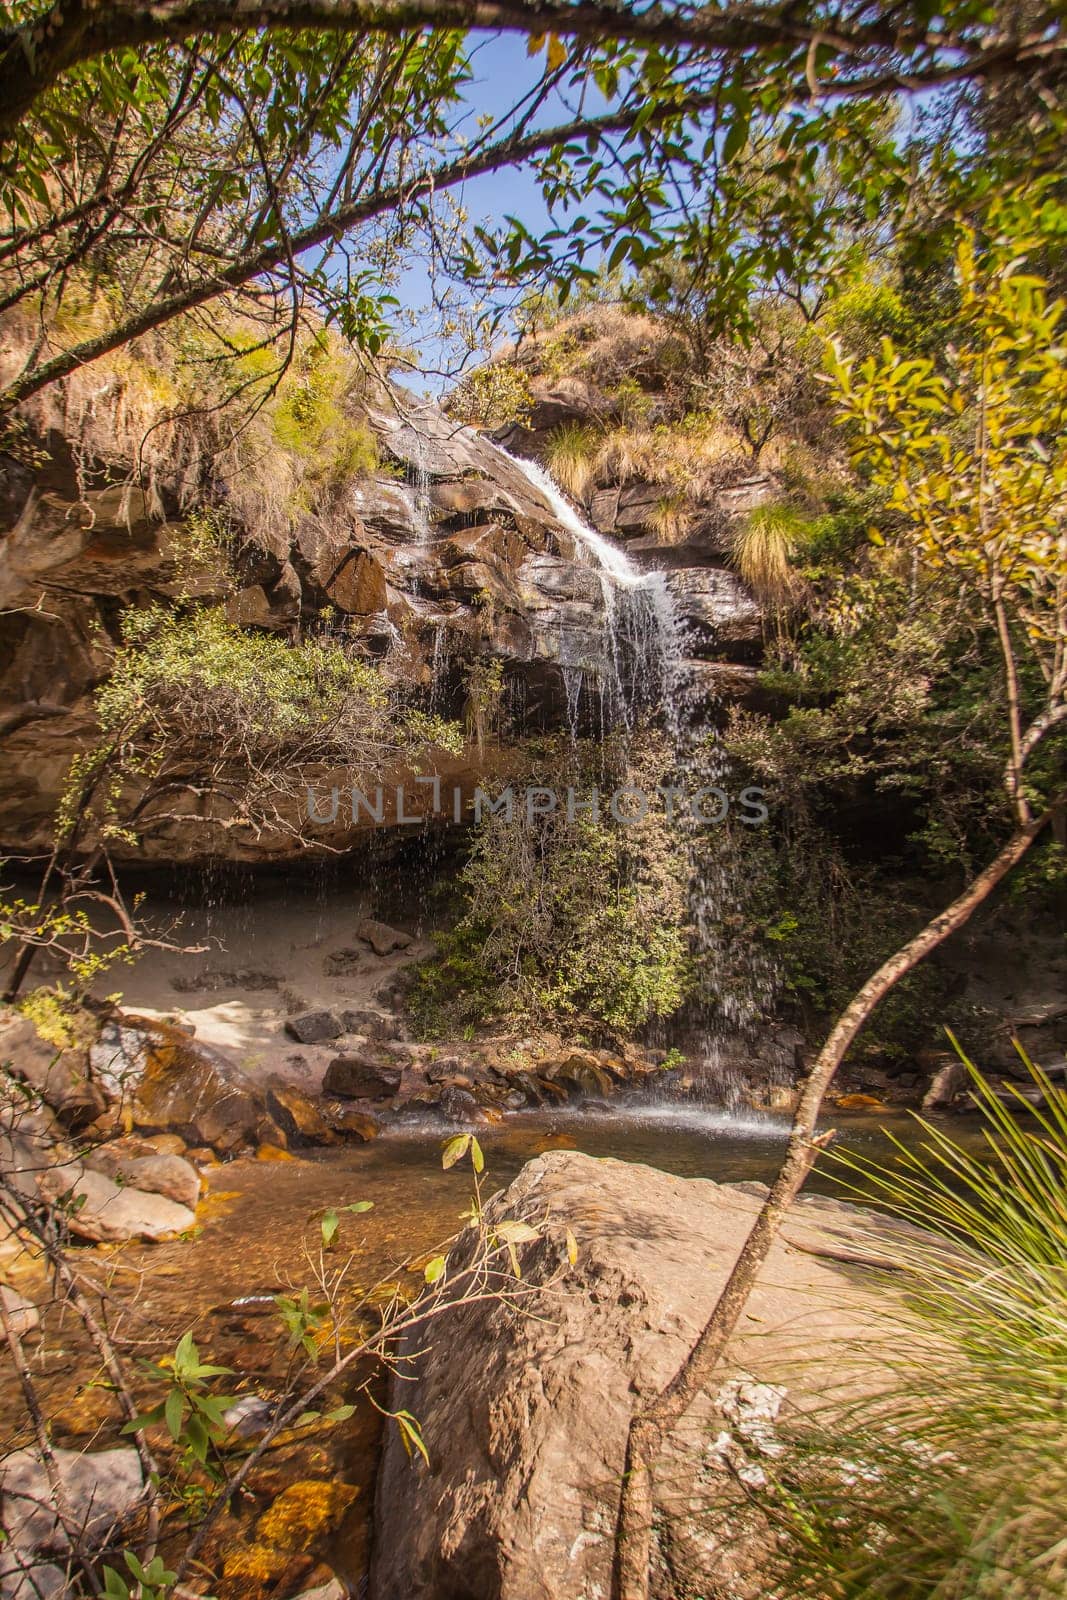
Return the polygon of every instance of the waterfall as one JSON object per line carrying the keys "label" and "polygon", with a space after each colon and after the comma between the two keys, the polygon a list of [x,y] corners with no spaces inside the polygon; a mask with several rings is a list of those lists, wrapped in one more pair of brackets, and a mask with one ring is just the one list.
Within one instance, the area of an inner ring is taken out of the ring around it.
{"label": "waterfall", "polygon": [[[642,571],[623,550],[588,525],[543,466],[495,447],[535,488],[599,573],[604,602],[605,638],[601,688],[602,732],[634,729],[641,711],[659,716],[672,746],[675,783],[681,792],[728,786],[730,760],[722,744],[696,721],[685,657],[686,635],[663,570]],[[722,830],[687,817],[681,824],[688,858],[690,923],[702,974],[701,1056],[705,1095],[735,1111],[740,1103],[746,1076],[731,1064],[726,1041],[743,1035],[775,993],[779,982],[773,961],[749,946],[740,957],[731,930],[737,922],[740,899],[736,867]],[[562,669],[572,738],[577,737],[581,669],[567,662],[563,651]]]}
{"label": "waterfall", "polygon": [[[679,703],[678,691],[682,676],[682,632],[662,570],[642,571],[622,549],[586,523],[542,464],[514,456],[497,444],[494,448],[514,466],[548,504],[557,520],[572,536],[599,576],[605,613],[605,643],[601,700],[603,733],[619,727],[632,731],[640,710],[663,709],[671,735]],[[562,662],[571,735],[577,729],[581,671],[572,662]]]}

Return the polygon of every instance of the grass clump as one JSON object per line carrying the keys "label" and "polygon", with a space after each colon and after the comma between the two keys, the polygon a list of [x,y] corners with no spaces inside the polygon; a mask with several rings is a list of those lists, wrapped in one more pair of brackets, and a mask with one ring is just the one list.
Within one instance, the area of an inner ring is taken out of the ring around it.
{"label": "grass clump", "polygon": [[924,1230],[893,1248],[902,1271],[905,1305],[888,1332],[907,1354],[878,1398],[851,1406],[826,1435],[801,1435],[801,1454],[783,1482],[788,1559],[780,1594],[841,1600],[1060,1600],[1067,1591],[1067,1544],[1063,1527],[1067,1474],[1063,1447],[1067,1383],[1067,1094],[1022,1056],[1043,1106],[1035,1111],[1017,1086],[993,1087],[962,1053],[983,1125],[981,1150],[973,1154],[942,1128],[919,1118],[924,1144],[910,1151],[897,1141],[890,1164],[843,1154],[832,1163],[850,1191]]}
{"label": "grass clump", "polygon": [[551,475],[564,491],[577,501],[584,501],[595,482],[599,432],[590,425],[577,422],[569,422],[563,424],[548,437],[545,449],[545,461]]}

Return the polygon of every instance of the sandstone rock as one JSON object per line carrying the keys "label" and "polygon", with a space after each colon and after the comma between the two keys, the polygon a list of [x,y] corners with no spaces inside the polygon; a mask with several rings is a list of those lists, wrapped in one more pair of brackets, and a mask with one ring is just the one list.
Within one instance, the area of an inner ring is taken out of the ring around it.
{"label": "sandstone rock", "polygon": [[293,1600],[345,1600],[347,1591],[338,1579],[335,1578],[312,1589],[305,1590],[296,1596]]}
{"label": "sandstone rock", "polygon": [[239,1438],[255,1438],[265,1433],[274,1417],[277,1406],[257,1395],[243,1395],[223,1413],[223,1424]]}
{"label": "sandstone rock", "polygon": [[147,1136],[143,1141],[145,1145],[160,1155],[171,1155],[184,1156],[187,1149],[186,1143],[179,1135],[171,1133],[161,1133]]}
{"label": "sandstone rock", "polygon": [[396,1094],[401,1082],[401,1068],[380,1063],[364,1053],[337,1056],[329,1064],[323,1077],[323,1093],[349,1099],[365,1099],[375,1101],[390,1099]]}
{"label": "sandstone rock", "polygon": [[329,1144],[335,1139],[333,1132],[312,1100],[300,1090],[290,1086],[279,1086],[267,1090],[267,1105],[273,1117],[292,1142],[309,1145]]}
{"label": "sandstone rock", "polygon": [[358,1034],[375,1041],[395,1040],[399,1038],[400,1027],[399,1020],[394,1016],[367,1009],[353,1009],[343,1011],[341,1017],[345,1033]]}
{"label": "sandstone rock", "polygon": [[288,1018],[285,1024],[285,1032],[299,1043],[307,1044],[330,1041],[339,1037],[344,1030],[341,1023],[333,1013],[326,1010],[321,1009],[307,1012]]}
{"label": "sandstone rock", "polygon": [[55,1167],[41,1174],[37,1181],[39,1193],[49,1203],[62,1206],[67,1226],[73,1235],[94,1242],[114,1242],[137,1238],[151,1240],[186,1231],[196,1221],[192,1210],[158,1193],[147,1193],[131,1187],[122,1187],[104,1174],[87,1168]]}
{"label": "sandstone rock", "polygon": [[691,654],[698,656],[705,653],[724,655],[741,647],[756,647],[762,640],[762,618],[759,606],[737,576],[728,568],[704,567],[674,571],[668,575],[667,584],[681,619],[688,629]]}
{"label": "sandstone rock", "polygon": [[222,1056],[166,1024],[145,1021],[139,1028],[145,1046],[142,1073],[133,1088],[132,1115],[136,1128],[154,1132],[176,1132],[191,1145],[209,1145],[223,1155],[255,1142],[257,1128],[266,1113],[263,1095],[243,1072]]}
{"label": "sandstone rock", "polygon": [[357,1139],[362,1142],[368,1142],[377,1137],[380,1131],[379,1123],[373,1115],[361,1110],[351,1102],[335,1101],[323,1108],[331,1126],[341,1137]]}
{"label": "sandstone rock", "polygon": [[40,1314],[36,1305],[29,1299],[7,1284],[0,1283],[0,1299],[3,1303],[4,1309],[15,1333],[22,1337],[29,1335],[37,1331],[40,1325]]}
{"label": "sandstone rock", "polygon": [[162,1195],[194,1211],[200,1196],[200,1177],[194,1166],[180,1156],[169,1154],[155,1154],[137,1158],[123,1160],[118,1163],[115,1174],[123,1183],[143,1192]]}
{"label": "sandstone rock", "polygon": [[90,1069],[111,1099],[122,1100],[139,1080],[144,1070],[151,1044],[142,1030],[110,1020],[104,1024],[97,1041],[90,1047]]}
{"label": "sandstone rock", "polygon": [[[540,1240],[518,1246],[526,1286],[521,1315],[493,1300],[460,1308],[411,1334],[405,1350],[419,1358],[397,1372],[392,1402],[421,1418],[430,1464],[409,1462],[397,1433],[389,1430],[378,1481],[371,1593],[375,1600],[436,1600],[477,1595],[479,1600],[569,1600],[611,1594],[613,1541],[632,1410],[672,1376],[710,1312],[760,1199],[727,1185],[677,1178],[650,1168],[556,1150],[529,1163],[507,1191],[491,1203],[491,1221],[514,1216],[543,1229]],[[751,1301],[752,1318],[730,1347],[718,1396],[695,1404],[657,1481],[656,1524],[673,1559],[685,1556],[685,1591],[712,1600],[763,1600],[768,1527],[743,1485],[757,1480],[785,1389],[792,1408],[825,1407],[825,1370],[838,1382],[883,1372],[877,1357],[878,1310],[887,1291],[856,1267],[846,1276],[826,1254],[865,1233],[874,1218],[857,1207],[800,1201],[790,1214],[785,1232],[803,1248],[777,1245]],[[689,1520],[693,1501],[723,1509],[718,1538],[702,1517],[698,1539]],[[655,1593],[660,1600],[680,1593],[657,1548]],[[579,1241],[577,1263],[569,1267],[563,1231],[567,1225]],[[813,1372],[809,1355],[816,1344],[825,1357]]]}
{"label": "sandstone rock", "polygon": [[[137,1451],[124,1447],[93,1453],[54,1449],[55,1462],[73,1520],[90,1548],[102,1549],[120,1535],[125,1520],[135,1513],[145,1484]],[[52,1497],[47,1472],[39,1457],[31,1450],[18,1450],[0,1462],[0,1492],[3,1501],[2,1522],[12,1548],[24,1557],[68,1554],[71,1544],[51,1503]]]}
{"label": "sandstone rock", "polygon": [[411,936],[384,923],[368,917],[360,922],[355,931],[356,937],[368,943],[378,956],[385,957],[394,951],[407,948],[412,942]]}
{"label": "sandstone rock", "polygon": [[95,1120],[105,1109],[105,1099],[98,1085],[89,1080],[89,1052],[71,1048],[60,1048],[40,1037],[34,1024],[29,1018],[8,1011],[0,1024],[0,1059],[15,1076],[28,1085],[52,1107],[65,1126],[80,1129]]}
{"label": "sandstone rock", "polygon": [[366,951],[363,947],[345,947],[332,952],[324,960],[324,971],[329,976],[346,976],[362,969],[370,964]]}

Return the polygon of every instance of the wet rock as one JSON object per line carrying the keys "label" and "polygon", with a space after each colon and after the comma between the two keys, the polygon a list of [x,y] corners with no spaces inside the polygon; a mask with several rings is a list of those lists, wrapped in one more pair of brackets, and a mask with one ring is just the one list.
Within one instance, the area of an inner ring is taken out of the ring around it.
{"label": "wet rock", "polygon": [[327,976],[346,976],[364,969],[370,963],[366,950],[361,947],[344,947],[330,953],[324,960],[324,970]]}
{"label": "wet rock", "polygon": [[380,1012],[364,1008],[343,1011],[341,1018],[345,1032],[360,1035],[375,1041],[398,1040],[400,1033],[400,1024],[396,1017]]}
{"label": "wet rock", "polygon": [[463,1123],[479,1120],[480,1114],[479,1104],[473,1093],[455,1085],[448,1085],[442,1089],[438,1103],[442,1113],[452,1121]]}
{"label": "wet rock", "polygon": [[62,1211],[67,1227],[74,1236],[93,1242],[115,1242],[138,1238],[153,1240],[186,1231],[196,1220],[191,1209],[159,1194],[121,1186],[102,1173],[83,1168],[65,1166],[50,1169],[38,1176],[37,1187],[42,1198]]}
{"label": "wet rock", "polygon": [[339,1055],[329,1063],[323,1078],[323,1093],[341,1098],[377,1101],[393,1098],[400,1086],[402,1073],[400,1068],[377,1061],[366,1053]]}
{"label": "wet rock", "polygon": [[241,1397],[223,1413],[223,1424],[239,1438],[249,1439],[261,1436],[269,1427],[275,1414],[276,1406],[262,1397],[255,1395],[246,1395]]}
{"label": "wet rock", "polygon": [[320,1145],[333,1143],[335,1135],[312,1100],[300,1090],[289,1086],[279,1086],[267,1090],[267,1105],[274,1119],[293,1143],[309,1145]]}
{"label": "wet rock", "polygon": [[384,957],[395,951],[406,949],[412,942],[411,936],[384,923],[367,917],[355,929],[356,937],[366,942],[379,957]]}
{"label": "wet rock", "polygon": [[953,1057],[947,1060],[934,1071],[922,1101],[922,1110],[941,1109],[948,1107],[965,1091],[969,1081],[966,1066],[957,1058]]}
{"label": "wet rock", "polygon": [[25,1337],[37,1331],[40,1324],[40,1314],[36,1305],[32,1301],[10,1286],[0,1283],[0,1299],[3,1303],[5,1312],[14,1332],[21,1337]]}
{"label": "wet rock", "polygon": [[323,1109],[331,1127],[342,1137],[357,1139],[362,1142],[368,1142],[378,1136],[380,1129],[377,1119],[367,1111],[362,1110],[350,1102],[336,1101],[326,1105]]}
{"label": "wet rock", "polygon": [[287,1019],[284,1026],[287,1034],[299,1043],[308,1044],[331,1041],[339,1037],[345,1031],[339,1019],[330,1011],[321,1009],[305,1012]]}
{"label": "wet rock", "polygon": [[242,1071],[220,1055],[163,1023],[143,1023],[145,1058],[142,1074],[134,1087],[131,1111],[135,1127],[152,1132],[176,1132],[191,1145],[209,1145],[223,1155],[255,1142],[257,1128],[265,1114],[265,1103],[261,1093]]}
{"label": "wet rock", "polygon": [[[90,1549],[102,1549],[120,1537],[126,1520],[136,1511],[145,1485],[137,1452],[127,1447],[92,1453],[53,1449],[54,1460],[73,1522]],[[33,1557],[66,1556],[72,1547],[53,1505],[47,1470],[35,1452],[19,1449],[0,1462],[0,1492],[3,1504],[2,1524],[9,1541],[3,1556],[15,1556],[25,1563]]]}

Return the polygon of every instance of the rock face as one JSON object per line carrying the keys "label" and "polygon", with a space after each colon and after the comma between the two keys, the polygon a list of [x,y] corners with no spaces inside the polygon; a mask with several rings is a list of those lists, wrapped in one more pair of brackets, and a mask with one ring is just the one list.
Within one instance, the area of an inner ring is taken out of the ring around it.
{"label": "rock face", "polygon": [[[389,1433],[378,1486],[372,1600],[605,1600],[611,1592],[612,1547],[628,1426],[634,1407],[673,1375],[707,1316],[760,1201],[744,1187],[681,1179],[652,1169],[560,1150],[531,1161],[493,1208],[493,1218],[518,1217],[544,1230],[540,1241],[519,1246],[525,1284],[534,1289],[515,1309],[490,1300],[458,1309],[413,1334],[410,1348],[426,1351],[397,1381],[393,1400],[422,1420],[430,1464],[408,1461],[398,1434]],[[872,1252],[867,1230],[884,1226],[856,1207],[812,1198],[794,1207],[783,1243],[775,1247],[725,1365],[717,1406],[694,1406],[676,1452],[657,1479],[657,1596],[692,1594],[711,1600],[757,1600],[766,1594],[759,1558],[767,1549],[768,1527],[739,1484],[760,1487],[762,1459],[780,1450],[775,1419],[826,1399],[827,1382],[844,1383],[859,1347],[876,1337],[874,1284],[833,1258]],[[728,1526],[707,1524],[712,1484]],[[579,1241],[577,1264],[568,1265],[564,1227]],[[669,1544],[674,1577],[662,1565]],[[813,1348],[828,1358],[811,1367]]]}
{"label": "rock face", "polygon": [[[225,605],[230,618],[243,627],[293,634],[331,608],[370,659],[380,660],[391,679],[444,715],[463,718],[471,663],[488,655],[502,662],[513,716],[532,732],[564,726],[568,712],[567,674],[581,667],[591,685],[607,669],[606,600],[594,562],[537,484],[487,438],[383,383],[380,407],[367,418],[392,469],[352,479],[335,500],[296,519],[286,543],[272,530],[244,527],[237,582],[219,569],[197,576],[197,598]],[[0,819],[0,849],[45,850],[71,758],[92,736],[92,693],[106,675],[116,616],[125,606],[172,602],[188,588],[181,547],[186,527],[172,502],[136,489],[136,463],[108,462],[78,478],[63,440],[49,439],[50,458],[37,474],[0,454]],[[282,859],[300,848],[283,832],[252,839],[178,823],[161,823],[135,847],[138,857],[179,862],[219,853],[250,861]],[[715,597],[689,596],[692,583],[678,582],[682,622],[722,624],[725,659],[756,650],[760,623],[750,598],[719,573]],[[638,547],[658,491],[625,484],[599,498],[596,516],[605,531]],[[564,381],[542,407],[542,419],[564,420],[598,401],[589,384]],[[476,781],[487,769],[480,740],[444,776]],[[693,546],[689,568],[706,566],[710,549]],[[640,558],[659,566],[661,551],[649,549]],[[352,837],[375,825],[364,815]]]}

